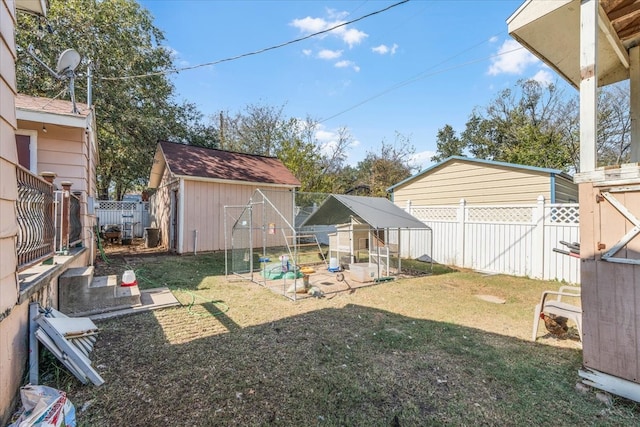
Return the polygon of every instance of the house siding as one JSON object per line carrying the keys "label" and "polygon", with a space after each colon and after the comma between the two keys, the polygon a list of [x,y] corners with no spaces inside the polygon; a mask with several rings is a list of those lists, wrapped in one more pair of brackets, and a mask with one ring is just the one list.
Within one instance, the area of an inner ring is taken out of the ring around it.
{"label": "house siding", "polygon": [[415,205],[450,205],[459,203],[461,198],[472,204],[511,204],[534,203],[541,194],[549,201],[551,194],[550,177],[548,173],[534,171],[513,169],[506,167],[460,161],[456,160],[444,164],[427,174],[417,177],[394,189],[393,194],[393,201],[401,207],[409,201]]}
{"label": "house siding", "polygon": [[26,343],[22,342],[21,312],[13,309],[18,300],[18,287],[16,274],[17,260],[15,248],[15,240],[17,233],[17,226],[15,204],[17,197],[17,185],[16,174],[17,154],[15,140],[16,121],[15,112],[16,81],[15,74],[15,42],[14,38],[15,18],[14,2],[5,0],[0,1],[0,55],[1,59],[0,72],[0,251],[1,256],[0,277],[0,425],[6,425],[14,402],[16,392],[20,386],[24,358],[16,357],[26,355]]}
{"label": "house siding", "polygon": [[42,124],[23,120],[17,120],[18,130],[29,131],[34,131],[38,133],[37,161],[37,168],[38,172],[48,171],[57,174],[54,183],[57,189],[62,189],[61,183],[67,181],[72,183],[71,192],[79,194],[81,221],[84,226],[82,233],[83,246],[92,248],[92,236],[87,229],[96,225],[96,215],[89,212],[88,197],[97,194],[94,170],[96,166],[96,147],[90,133],[85,131],[85,127],[76,127],[72,128],[53,125],[47,126],[47,133],[41,132]]}

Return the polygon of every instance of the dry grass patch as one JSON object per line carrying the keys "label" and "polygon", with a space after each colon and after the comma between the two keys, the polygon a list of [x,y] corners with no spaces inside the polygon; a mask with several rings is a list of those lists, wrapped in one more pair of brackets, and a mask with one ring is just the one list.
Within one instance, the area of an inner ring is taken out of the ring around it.
{"label": "dry grass patch", "polygon": [[[137,265],[149,286],[170,285],[184,306],[98,322],[101,332],[91,359],[106,382],[102,387],[84,386],[72,378],[50,378],[51,385],[65,389],[77,407],[79,426],[148,425],[341,425],[525,425],[550,422],[562,425],[631,425],[640,422],[638,407],[620,399],[611,409],[598,402],[591,393],[583,395],[574,390],[582,357],[577,340],[562,340],[546,337],[534,344],[530,342],[533,309],[543,289],[558,287],[553,283],[502,276],[484,276],[467,271],[395,281],[327,298],[293,302],[249,282],[226,282],[215,254],[192,257],[161,257]],[[479,294],[494,295],[506,301],[497,305],[477,298]]]}

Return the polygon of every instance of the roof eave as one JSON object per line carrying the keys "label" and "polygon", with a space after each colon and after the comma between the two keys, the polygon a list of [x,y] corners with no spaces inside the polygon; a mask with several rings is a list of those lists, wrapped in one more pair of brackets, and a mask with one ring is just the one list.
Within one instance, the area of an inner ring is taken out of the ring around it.
{"label": "roof eave", "polygon": [[92,112],[86,115],[76,115],[60,114],[48,112],[44,112],[21,107],[16,107],[16,119],[21,120],[56,125],[67,126],[79,128],[87,128],[87,126],[91,126],[93,122],[92,118],[93,114]]}
{"label": "roof eave", "polygon": [[16,0],[15,3],[16,9],[29,13],[35,14],[37,15],[46,16],[48,10],[49,2],[48,0]]}
{"label": "roof eave", "polygon": [[[577,89],[580,84],[580,0],[535,1],[527,0],[507,21],[509,34],[540,60],[553,69],[564,79]],[[601,6],[598,21],[598,85],[603,86],[615,83],[629,78],[629,61],[628,54]]]}

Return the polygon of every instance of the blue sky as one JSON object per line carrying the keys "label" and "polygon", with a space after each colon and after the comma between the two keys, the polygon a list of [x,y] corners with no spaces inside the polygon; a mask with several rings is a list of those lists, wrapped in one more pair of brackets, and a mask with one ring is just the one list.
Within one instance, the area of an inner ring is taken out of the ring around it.
{"label": "blue sky", "polygon": [[[218,117],[220,110],[234,114],[249,105],[284,106],[285,117],[312,118],[322,122],[316,135],[321,144],[331,144],[339,127],[346,127],[354,139],[346,162],[354,165],[383,141],[394,143],[399,132],[417,149],[416,164],[420,169],[427,167],[436,148],[436,131],[449,123],[460,133],[474,107],[487,105],[502,89],[513,86],[518,79],[527,78],[556,82],[555,74],[518,45],[507,33],[506,19],[522,4],[522,0],[413,0],[328,33],[258,54],[181,72],[172,76],[179,99],[194,103],[207,116]],[[140,0],[140,4],[153,15],[155,25],[165,33],[165,45],[173,51],[177,67],[190,67],[234,57],[284,43],[391,6],[398,1],[274,1]]]}

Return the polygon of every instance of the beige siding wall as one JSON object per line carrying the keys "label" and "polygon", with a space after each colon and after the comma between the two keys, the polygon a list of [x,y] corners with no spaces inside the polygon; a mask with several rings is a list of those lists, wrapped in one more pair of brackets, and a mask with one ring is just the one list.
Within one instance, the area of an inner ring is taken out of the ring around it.
{"label": "beige siding wall", "polygon": [[20,357],[26,355],[26,346],[24,330],[24,315],[14,308],[18,300],[18,289],[16,273],[17,262],[15,246],[15,238],[17,231],[15,204],[17,197],[17,184],[15,170],[17,159],[15,136],[16,123],[15,110],[16,79],[15,74],[15,43],[14,39],[15,17],[13,1],[1,0],[0,5],[0,213],[0,425],[4,425],[8,419],[18,389],[20,385],[25,359]]}
{"label": "beige siding wall", "polygon": [[47,133],[41,132],[42,124],[18,120],[18,130],[33,130],[38,132],[37,168],[38,173],[45,171],[55,172],[57,176],[54,182],[59,188],[62,181],[72,181],[72,191],[80,191],[87,192],[89,188],[90,173],[89,168],[89,149],[84,130],[80,128],[69,128],[53,125],[47,125]]}
{"label": "beige siding wall", "polygon": [[57,173],[54,182],[58,190],[62,188],[61,183],[67,181],[72,183],[71,192],[80,192],[81,221],[84,226],[82,233],[82,239],[85,247],[91,247],[92,237],[88,230],[96,224],[96,215],[89,215],[88,206],[88,197],[96,194],[95,172],[96,147],[91,145],[84,128],[70,128],[48,124],[46,133],[41,132],[42,124],[20,120],[18,120],[18,130],[37,131],[37,170],[38,174],[45,171]]}
{"label": "beige siding wall", "polygon": [[497,166],[460,161],[452,161],[395,189],[393,195],[394,203],[403,207],[409,199],[413,205],[447,205],[458,204],[463,197],[469,204],[516,204],[535,203],[539,195],[543,195],[546,201],[550,199],[550,178],[548,174],[539,172],[520,170]]}
{"label": "beige siding wall", "polygon": [[[194,251],[195,235],[194,230],[197,230],[197,251],[212,251],[225,249],[225,231],[224,206],[240,206],[248,204],[258,186],[254,185],[232,184],[201,181],[185,181],[183,198],[184,202],[184,214],[182,244],[182,253],[190,253]],[[291,218],[293,214],[293,193],[288,191],[266,191],[267,197],[286,218],[292,224]],[[260,227],[262,223],[262,206],[257,206],[254,210],[254,226]],[[254,245],[262,246],[262,234],[255,232],[254,237]],[[231,236],[232,219],[228,218],[227,223],[227,239]],[[276,210],[266,207],[269,215]],[[273,216],[269,221],[276,221],[275,216]],[[240,213],[236,209],[235,214]]]}

